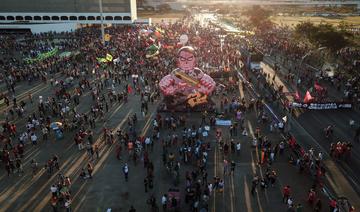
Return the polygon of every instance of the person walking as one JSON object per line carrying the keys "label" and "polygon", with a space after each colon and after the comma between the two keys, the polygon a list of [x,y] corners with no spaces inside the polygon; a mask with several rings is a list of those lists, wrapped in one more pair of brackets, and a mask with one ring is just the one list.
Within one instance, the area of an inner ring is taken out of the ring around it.
{"label": "person walking", "polygon": [[130,210],[129,208],[129,212],[136,212],[136,208],[135,210],[134,206],[131,205]]}
{"label": "person walking", "polygon": [[322,209],[322,203],[320,199],[318,198],[316,201],[314,209],[315,212],[320,212]]}
{"label": "person walking", "polygon": [[290,196],[290,194],[291,190],[289,185],[286,185],[283,189],[283,200],[281,200],[285,203],[287,203]]}
{"label": "person walking", "polygon": [[307,198],[308,203],[312,206],[314,203],[316,198],[316,194],[314,190],[312,189],[311,189],[308,194],[308,200]]}
{"label": "person walking", "polygon": [[149,184],[148,177],[145,177],[144,179],[144,183],[145,193],[149,192],[148,191],[148,186]]}
{"label": "person walking", "polygon": [[90,162],[87,164],[88,175],[89,173],[89,178],[92,179],[93,166],[92,166]]}
{"label": "person walking", "polygon": [[126,162],[123,168],[123,171],[126,183],[128,180],[129,168],[127,163]]}
{"label": "person walking", "polygon": [[31,138],[32,143],[33,145],[37,145],[37,137],[35,133],[32,133],[30,138]]}
{"label": "person walking", "polygon": [[167,203],[168,199],[167,198],[167,194],[164,194],[161,199],[161,202],[163,210],[165,212],[167,211]]}
{"label": "person walking", "polygon": [[71,212],[72,211],[71,208],[71,204],[72,202],[70,197],[68,196],[65,201],[65,204],[66,212]]}
{"label": "person walking", "polygon": [[240,142],[237,142],[236,147],[237,156],[238,155],[240,155],[241,146]]}
{"label": "person walking", "polygon": [[258,176],[254,176],[253,180],[252,181],[251,194],[254,195],[256,191],[256,188],[259,182],[259,180]]}
{"label": "person walking", "polygon": [[298,203],[295,208],[295,212],[302,212],[303,210],[303,208],[302,204]]}
{"label": "person walking", "polygon": [[236,164],[232,159],[231,164],[231,169],[230,167],[231,171],[230,173],[233,175],[235,170]]}

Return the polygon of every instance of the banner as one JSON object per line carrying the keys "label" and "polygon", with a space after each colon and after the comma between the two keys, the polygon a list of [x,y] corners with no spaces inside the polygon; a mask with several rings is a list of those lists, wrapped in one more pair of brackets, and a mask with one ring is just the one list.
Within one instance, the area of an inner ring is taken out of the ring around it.
{"label": "banner", "polygon": [[319,110],[338,109],[350,109],[352,108],[352,104],[350,103],[339,103],[335,102],[321,103],[308,103],[310,104],[304,103],[293,102],[289,104],[290,109],[291,108],[301,108],[313,110]]}
{"label": "banner", "polygon": [[231,126],[232,123],[231,120],[228,120],[216,119],[215,125],[220,126]]}
{"label": "banner", "polygon": [[58,53],[58,49],[57,47],[55,48],[50,51],[43,53],[39,54],[36,58],[26,58],[24,59],[26,62],[31,64],[32,63],[41,61],[51,57],[57,54]]}

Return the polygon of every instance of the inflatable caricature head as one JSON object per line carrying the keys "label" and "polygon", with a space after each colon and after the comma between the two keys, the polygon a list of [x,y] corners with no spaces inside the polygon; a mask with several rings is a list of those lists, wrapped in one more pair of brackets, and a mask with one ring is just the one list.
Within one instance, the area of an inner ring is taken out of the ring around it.
{"label": "inflatable caricature head", "polygon": [[196,57],[194,48],[189,46],[184,46],[178,50],[177,59],[177,67],[186,72],[188,72],[196,67]]}
{"label": "inflatable caricature head", "polygon": [[161,90],[165,96],[171,96],[175,94],[182,95],[186,97],[190,95],[195,93],[199,93],[206,96],[212,93],[215,88],[216,83],[212,78],[196,67],[196,56],[194,48],[188,46],[184,46],[178,50],[177,55],[177,69],[173,70],[170,74],[165,76],[160,82],[159,85]]}

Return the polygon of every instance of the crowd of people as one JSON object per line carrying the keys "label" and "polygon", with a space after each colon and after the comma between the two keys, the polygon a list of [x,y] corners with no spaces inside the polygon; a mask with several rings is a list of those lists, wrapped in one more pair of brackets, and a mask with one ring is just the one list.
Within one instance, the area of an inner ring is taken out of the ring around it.
{"label": "crowd of people", "polygon": [[[94,169],[101,155],[101,150],[108,146],[114,146],[117,160],[127,160],[122,169],[125,181],[128,182],[132,167],[142,160],[145,172],[144,182],[144,192],[150,192],[154,186],[155,174],[155,164],[151,158],[155,144],[161,144],[162,150],[163,169],[167,171],[174,187],[180,187],[182,175],[186,178],[180,191],[185,193],[184,206],[180,205],[179,190],[171,190],[158,201],[154,195],[150,195],[147,203],[152,210],[157,211],[159,201],[165,211],[171,208],[180,210],[180,206],[190,211],[209,211],[209,197],[215,192],[223,192],[227,176],[235,171],[236,164],[232,159],[241,152],[241,142],[225,139],[220,129],[217,133],[217,147],[213,146],[208,138],[211,129],[215,128],[215,118],[229,116],[235,122],[229,128],[230,137],[238,137],[238,130],[244,136],[248,136],[244,118],[246,113],[256,110],[259,122],[268,123],[268,116],[260,100],[245,101],[235,95],[236,83],[229,83],[225,90],[218,88],[215,96],[221,103],[217,114],[208,114],[205,110],[201,115],[201,123],[190,123],[185,116],[174,114],[157,114],[152,121],[152,129],[149,135],[139,133],[137,118],[148,114],[149,106],[160,98],[158,83],[162,77],[175,68],[176,49],[178,44],[178,37],[183,34],[189,35],[188,44],[195,47],[199,65],[206,72],[212,68],[219,70],[239,68],[239,62],[244,59],[238,50],[240,46],[250,49],[247,42],[228,35],[223,46],[219,41],[219,32],[211,28],[205,28],[189,19],[171,24],[162,24],[154,26],[114,26],[105,29],[112,38],[104,46],[99,39],[100,33],[97,27],[82,28],[70,33],[47,33],[38,35],[28,34],[19,36],[9,35],[1,35],[0,78],[7,88],[2,94],[5,105],[1,136],[1,158],[8,176],[25,174],[23,164],[30,160],[33,177],[41,174],[40,170],[44,169],[50,178],[55,172],[59,175],[50,188],[50,205],[55,212],[63,208],[70,212],[72,208],[72,178],[62,175],[61,156],[54,155],[47,161],[37,161],[33,158],[25,157],[26,150],[31,146],[39,148],[39,143],[45,143],[54,138],[59,130],[61,136],[66,136],[74,139],[76,149],[87,154],[84,165],[78,176],[83,180],[93,180]],[[128,102],[129,95],[139,95],[140,113],[133,114],[126,121],[126,126],[120,129],[103,128],[99,139],[95,139],[94,131],[107,120],[106,114],[114,107]],[[291,56],[300,57],[308,48],[278,40],[279,33],[286,37],[286,32],[279,28],[267,35],[261,39],[251,37],[251,43],[264,49],[275,46]],[[285,142],[275,142],[262,135],[259,130],[253,140],[254,146],[260,149],[259,165],[272,164],[278,155],[284,154]],[[310,153],[300,152],[299,157],[290,159],[301,171],[305,169],[312,173],[318,183],[325,172],[320,162],[322,157]],[[32,84],[41,83],[52,88],[53,94],[35,99],[30,91],[26,98],[17,99],[18,91],[17,86],[23,83]],[[224,173],[209,180],[208,166],[209,154],[215,148],[219,148],[224,159]],[[255,193],[258,183],[263,189],[276,184],[277,172],[269,166],[263,179],[256,175],[252,181],[251,194]],[[23,58],[28,57],[32,58],[55,48],[65,52],[71,52],[70,56],[62,57],[58,55],[28,64]],[[160,54],[153,58],[146,58],[146,49],[154,43],[162,46]],[[90,94],[92,100],[88,111],[80,112],[77,106],[84,102],[86,92]],[[115,63],[102,63],[97,59],[109,54],[120,59]],[[319,207],[319,199],[314,197],[315,187],[309,192],[309,202]],[[284,198],[290,209],[295,207],[289,193],[284,191]],[[279,133],[283,131],[283,126],[276,125]],[[58,126],[56,133],[53,126],[56,121]],[[183,166],[192,168],[187,171]],[[136,211],[132,205],[130,211]],[[148,33],[143,33],[145,28]]]}

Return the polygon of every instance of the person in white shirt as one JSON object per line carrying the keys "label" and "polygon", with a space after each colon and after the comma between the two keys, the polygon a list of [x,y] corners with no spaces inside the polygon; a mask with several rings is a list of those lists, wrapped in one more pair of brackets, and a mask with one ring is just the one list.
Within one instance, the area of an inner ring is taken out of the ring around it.
{"label": "person in white shirt", "polygon": [[279,130],[282,131],[284,130],[284,123],[283,122],[279,122],[278,125]]}
{"label": "person in white shirt", "polygon": [[293,202],[292,198],[288,198],[287,204],[290,209],[291,206],[292,208]]}
{"label": "person in white shirt", "polygon": [[257,143],[258,143],[256,138],[254,137],[252,141],[252,147],[257,147]]}
{"label": "person in white shirt", "polygon": [[71,201],[70,197],[68,197],[65,202],[65,204],[66,212],[71,212]]}
{"label": "person in white shirt", "polygon": [[167,205],[167,194],[164,194],[161,199],[161,203],[164,211],[166,211]]}
{"label": "person in white shirt", "polygon": [[127,164],[128,163],[126,163],[123,168],[123,172],[125,177],[125,180],[128,181],[128,178],[129,168]]}
{"label": "person in white shirt", "polygon": [[236,147],[236,151],[238,156],[240,154],[241,146],[240,142],[237,142]]}
{"label": "person in white shirt", "polygon": [[30,139],[31,137],[32,144],[35,145],[37,144],[37,137],[34,132],[33,134],[32,132]]}
{"label": "person in white shirt", "polygon": [[150,144],[151,144],[151,142],[150,137],[146,137],[145,141],[146,147],[146,149],[148,149]]}
{"label": "person in white shirt", "polygon": [[245,127],[242,133],[243,136],[248,136],[248,134],[246,130],[246,129]]}
{"label": "person in white shirt", "polygon": [[53,196],[57,196],[57,193],[58,189],[56,185],[52,185],[50,188],[51,191]]}

